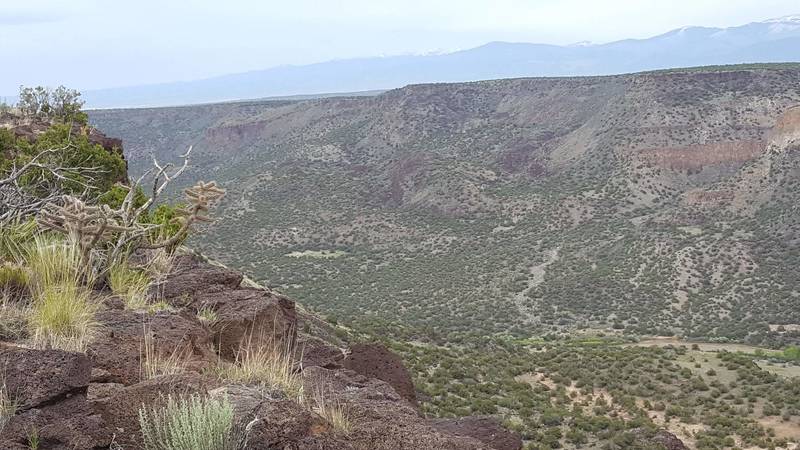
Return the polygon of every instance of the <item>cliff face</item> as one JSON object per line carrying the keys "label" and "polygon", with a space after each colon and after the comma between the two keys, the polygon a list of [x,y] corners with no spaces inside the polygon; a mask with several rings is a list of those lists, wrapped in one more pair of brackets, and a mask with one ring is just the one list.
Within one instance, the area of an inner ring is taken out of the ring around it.
{"label": "cliff face", "polygon": [[[139,419],[140,408],[162,406],[166,396],[199,395],[230,400],[234,408],[236,426],[248,429],[247,449],[437,449],[521,449],[520,436],[505,430],[497,420],[489,419],[476,439],[466,430],[437,430],[420,412],[410,374],[398,356],[379,343],[348,345],[330,324],[299,307],[291,299],[244,280],[243,275],[189,252],[178,255],[163,280],[149,295],[163,301],[159,312],[125,309],[123,302],[104,287],[91,291],[91,302],[96,305],[96,331],[84,353],[32,348],[27,334],[0,334],[0,401],[11,401],[0,405],[0,449],[27,449],[34,432],[42,449],[144,449]],[[219,366],[235,364],[245,346],[285,348],[304,395],[290,397],[280,389],[255,383],[229,382],[217,376]],[[49,121],[6,115],[0,117],[0,128],[9,129],[15,138],[35,145],[54,125]],[[122,155],[122,141],[105,135],[97,129],[74,124],[70,132],[111,153]],[[333,405],[340,405],[351,427],[344,433],[317,410],[317,392]],[[10,299],[4,278],[0,301],[31,302],[26,288]],[[198,313],[202,310],[214,315],[212,321],[202,321]],[[494,433],[503,433],[504,442],[491,445]],[[2,158],[15,158],[17,150],[12,147]],[[127,175],[116,181],[127,182]]]}
{"label": "cliff face", "polygon": [[[800,70],[778,67],[772,69],[675,71],[604,77],[523,79],[410,86],[373,97],[324,99],[298,102],[205,105],[200,107],[92,112],[91,120],[125,139],[133,162],[152,149],[163,157],[193,142],[197,152],[196,173],[222,181],[232,189],[224,206],[229,219],[214,225],[201,246],[210,254],[298,297],[324,312],[349,318],[369,310],[418,336],[435,323],[448,338],[509,332],[521,336],[584,326],[607,328],[616,323],[635,333],[674,333],[776,344],[798,340],[792,333],[775,333],[768,324],[800,323],[793,301],[799,289],[794,266],[786,263],[795,251],[796,209],[788,206],[797,199],[796,107],[800,102]],[[166,146],[160,136],[175,135]],[[321,250],[337,256],[319,257]]]}
{"label": "cliff face", "polygon": [[[43,448],[107,448],[113,443],[128,448],[142,448],[138,412],[142,405],[157,405],[164,395],[197,394],[225,397],[234,404],[237,422],[249,426],[248,449],[300,448],[332,449],[521,449],[519,437],[507,433],[503,446],[492,447],[468,436],[468,430],[437,431],[415,408],[414,389],[407,371],[393,354],[379,345],[357,345],[349,348],[343,341],[329,343],[328,325],[296,307],[292,300],[262,288],[243,286],[240,273],[206,262],[193,255],[180,256],[162,287],[164,299],[172,308],[153,314],[124,310],[112,299],[107,299],[97,317],[102,327],[85,354],[25,348],[21,343],[1,342],[0,351],[5,388],[13,395],[17,410],[0,433],[0,446],[6,449],[25,448],[31,428],[38,429]],[[277,389],[266,396],[261,386],[236,383],[228,384],[213,375],[212,367],[235,360],[242,341],[253,345],[253,335],[267,342],[280,342],[294,349],[298,372],[308,397],[321,388],[330,404],[343,405],[352,428],[344,434],[307,405],[287,397]],[[148,378],[142,370],[148,356],[176,354],[177,350],[184,360],[180,371]],[[217,318],[211,325],[198,320],[196,313],[201,307],[214,311]],[[155,344],[144,354],[148,339]],[[299,330],[321,330],[314,335]]]}

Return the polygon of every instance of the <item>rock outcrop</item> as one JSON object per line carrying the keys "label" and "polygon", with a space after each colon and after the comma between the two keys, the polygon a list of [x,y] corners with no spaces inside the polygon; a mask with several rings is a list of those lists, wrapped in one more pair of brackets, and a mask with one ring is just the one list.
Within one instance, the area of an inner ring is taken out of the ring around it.
{"label": "rock outcrop", "polygon": [[97,317],[100,327],[98,335],[87,349],[87,353],[93,364],[93,381],[120,383],[126,385],[134,384],[140,381],[146,343],[151,346],[150,351],[160,358],[176,357],[193,370],[200,371],[209,367],[219,358],[213,351],[211,331],[201,323],[194,315],[183,312],[176,313],[165,311],[152,314],[127,310],[107,310],[99,313]]}
{"label": "rock outcrop", "polygon": [[371,344],[355,344],[351,346],[343,362],[344,367],[365,376],[379,379],[389,384],[402,397],[414,405],[417,403],[416,393],[410,373],[398,356],[379,343]]}
{"label": "rock outcrop", "polygon": [[96,384],[92,384],[89,393],[90,402],[94,411],[102,418],[106,431],[115,437],[115,443],[127,449],[143,448],[138,413],[142,406],[150,407],[164,401],[165,397],[170,395],[175,396],[197,394],[203,394],[218,387],[219,383],[216,379],[190,372],[181,374],[159,376],[129,386]]}
{"label": "rock outcrop", "polygon": [[497,418],[490,416],[475,416],[455,419],[432,419],[430,422],[437,430],[459,436],[464,436],[476,439],[494,449],[499,450],[522,450],[523,442],[520,435],[503,427],[501,422]]}
{"label": "rock outcrop", "polygon": [[195,312],[205,309],[213,311],[217,318],[211,326],[213,333],[214,346],[223,358],[233,359],[240,348],[245,342],[250,345],[269,345],[280,343],[290,346],[294,343],[297,332],[297,320],[294,302],[285,297],[264,289],[242,286],[243,276],[239,273],[226,268],[203,262],[196,256],[185,256],[178,261],[175,273],[166,280],[162,287],[163,298],[173,306]]}
{"label": "rock outcrop", "polygon": [[[6,113],[0,115],[0,128],[4,128],[10,130],[16,138],[26,140],[31,143],[35,143],[41,135],[48,131],[55,122],[42,118],[25,118],[12,114]],[[96,128],[83,125],[76,123],[72,123],[72,135],[75,136],[85,135],[89,143],[101,146],[105,150],[110,153],[123,156],[123,144],[121,139],[109,137]],[[128,181],[123,177],[116,181],[123,182]]]}
{"label": "rock outcrop", "polygon": [[4,378],[5,388],[15,407],[15,413],[0,432],[0,449],[28,448],[30,433],[37,433],[41,449],[82,449],[105,448],[113,441],[104,421],[87,400],[87,393],[91,372],[91,363],[85,355],[57,350],[37,350],[6,346],[0,348],[0,372]]}
{"label": "rock outcrop", "polygon": [[[172,308],[153,313],[124,310],[113,300],[105,301],[97,316],[99,331],[85,354],[25,348],[22,342],[1,345],[0,356],[6,389],[17,410],[0,433],[0,448],[26,448],[31,430],[38,432],[41,449],[71,449],[142,448],[139,408],[156,406],[170,396],[200,395],[225,396],[234,405],[237,429],[248,429],[248,449],[271,449],[390,450],[399,449],[462,450],[500,448],[485,435],[501,435],[494,422],[489,432],[488,419],[480,419],[481,429],[472,431],[429,423],[417,410],[415,391],[408,371],[398,357],[381,344],[356,344],[343,352],[344,341],[328,342],[332,333],[307,311],[298,315],[293,301],[266,289],[242,285],[241,274],[209,263],[194,255],[182,255],[157,292]],[[243,342],[255,339],[292,345],[298,360],[297,369],[305,393],[301,399],[289,398],[278,389],[267,391],[261,386],[226,383],[213,374],[214,365],[232,361]],[[349,430],[336,429],[315,407],[317,395],[341,407],[350,425]],[[143,370],[152,354],[165,359],[178,354],[181,364],[170,373],[159,375]],[[201,309],[214,310],[217,320],[210,324],[201,323],[195,315]],[[318,336],[307,333],[314,330],[325,330]],[[302,319],[304,332],[297,332]]]}

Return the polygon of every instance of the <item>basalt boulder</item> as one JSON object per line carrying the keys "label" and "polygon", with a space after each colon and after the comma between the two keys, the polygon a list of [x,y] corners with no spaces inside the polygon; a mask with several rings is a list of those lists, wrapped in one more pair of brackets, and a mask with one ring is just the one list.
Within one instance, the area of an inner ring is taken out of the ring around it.
{"label": "basalt boulder", "polygon": [[343,362],[344,367],[362,375],[379,379],[391,385],[397,393],[412,404],[417,405],[416,392],[410,373],[403,363],[399,356],[392,352],[381,343],[368,343],[366,344],[355,344],[350,347]]}
{"label": "basalt boulder", "polygon": [[523,445],[522,439],[520,435],[503,427],[501,421],[494,417],[490,416],[473,416],[453,419],[433,419],[429,421],[437,430],[458,436],[464,436],[474,438],[494,449],[499,450],[521,450]]}
{"label": "basalt boulder", "polygon": [[77,448],[86,449],[107,447],[111,441],[111,435],[102,417],[93,410],[86,397],[91,371],[91,363],[85,355],[57,350],[39,350],[10,347],[0,347],[0,361],[7,391],[11,401],[15,406],[15,413],[0,432],[0,445],[4,448],[16,448],[27,445],[32,432],[38,433],[40,448],[64,450]]}
{"label": "basalt boulder", "polygon": [[[95,367],[93,381],[121,383],[127,385],[137,383],[140,379],[147,352],[164,359],[173,358],[179,361],[190,371],[200,371],[211,366],[218,359],[213,351],[212,332],[191,313],[185,312],[162,311],[155,314],[128,310],[109,310],[98,313],[97,319],[100,324],[98,335],[89,346],[87,353]],[[145,335],[149,338],[147,342],[151,348],[146,348]]]}
{"label": "basalt boulder", "polygon": [[238,272],[206,262],[196,255],[186,255],[179,258],[172,273],[163,284],[161,294],[166,301],[175,307],[194,313],[203,310],[213,311],[216,318],[210,326],[213,336],[214,348],[225,359],[234,359],[241,346],[277,345],[289,347],[293,346],[297,332],[297,316],[294,302],[283,296],[262,288],[242,286],[242,275]]}
{"label": "basalt boulder", "polygon": [[85,393],[90,380],[91,368],[91,363],[85,355],[78,353],[67,352],[59,350],[39,350],[6,346],[0,346],[0,365],[2,369],[6,390],[13,396],[15,405],[21,410],[29,409],[45,404],[50,404],[71,395]]}
{"label": "basalt boulder", "polygon": [[247,450],[298,449],[345,450],[352,448],[343,437],[333,432],[332,426],[322,417],[295,401],[286,398],[277,392],[269,394],[258,388],[249,386],[229,385],[210,392],[211,397],[225,397],[233,404],[236,417],[237,430],[247,429]]}
{"label": "basalt boulder", "polygon": [[303,371],[305,392],[316,392],[325,398],[327,403],[339,405],[352,426],[346,437],[346,441],[353,449],[364,450],[395,450],[399,449],[430,450],[474,450],[491,448],[471,437],[459,436],[440,432],[430,425],[407,400],[402,397],[387,383],[375,378],[369,378],[347,369],[330,370],[319,367],[310,367]]}
{"label": "basalt boulder", "polygon": [[107,388],[100,384],[92,386],[89,396],[91,406],[106,424],[109,430],[114,433],[116,443],[124,448],[137,449],[142,447],[141,429],[139,423],[139,410],[143,407],[155,407],[166,401],[167,396],[189,396],[194,394],[205,395],[208,391],[219,387],[219,383],[215,378],[211,378],[195,373],[184,373],[172,375],[164,375],[149,379],[130,386],[113,385]]}
{"label": "basalt boulder", "polygon": [[218,293],[238,289],[241,284],[243,277],[241,273],[227,268],[208,263],[198,256],[191,254],[186,254],[176,258],[171,272],[159,289],[158,293],[164,300],[177,307],[190,306],[200,293]]}

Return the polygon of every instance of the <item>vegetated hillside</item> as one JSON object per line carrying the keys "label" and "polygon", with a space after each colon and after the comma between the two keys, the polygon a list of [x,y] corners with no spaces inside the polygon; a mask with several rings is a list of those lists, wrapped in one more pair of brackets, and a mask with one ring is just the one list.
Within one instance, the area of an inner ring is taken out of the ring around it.
{"label": "vegetated hillside", "polygon": [[697,69],[603,77],[516,79],[453,84],[414,85],[366,98],[338,98],[293,102],[253,102],[177,108],[93,111],[90,121],[125,141],[133,172],[146,168],[150,150],[162,159],[194,144],[192,177],[218,180],[229,188],[223,216],[195,246],[345,323],[397,336],[456,341],[464,337],[493,335],[525,337],[579,328],[617,329],[640,334],[673,334],[775,345],[800,341],[799,287],[800,69],[789,66]]}

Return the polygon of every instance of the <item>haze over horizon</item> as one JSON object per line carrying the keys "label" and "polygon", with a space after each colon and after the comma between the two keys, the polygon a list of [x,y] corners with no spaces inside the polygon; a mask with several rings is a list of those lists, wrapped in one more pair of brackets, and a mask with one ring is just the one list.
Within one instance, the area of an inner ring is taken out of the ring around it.
{"label": "haze over horizon", "polygon": [[[109,4],[96,0],[75,0],[67,6],[54,0],[32,0],[23,5],[0,5],[0,35],[6,60],[15,62],[0,74],[0,94],[13,95],[20,85],[66,85],[84,90],[195,80],[235,73],[361,57],[449,52],[499,41],[564,45],[585,41],[600,43],[632,38],[647,38],[685,26],[728,27],[799,13],[796,1],[711,0],[671,2],[616,0],[601,4],[584,0],[524,2],[519,0],[426,2],[417,0],[401,4],[355,0],[321,3],[305,0],[290,3],[238,0],[222,3],[203,0],[179,4],[144,0],[135,4]],[[101,34],[105,39],[92,39]]]}

